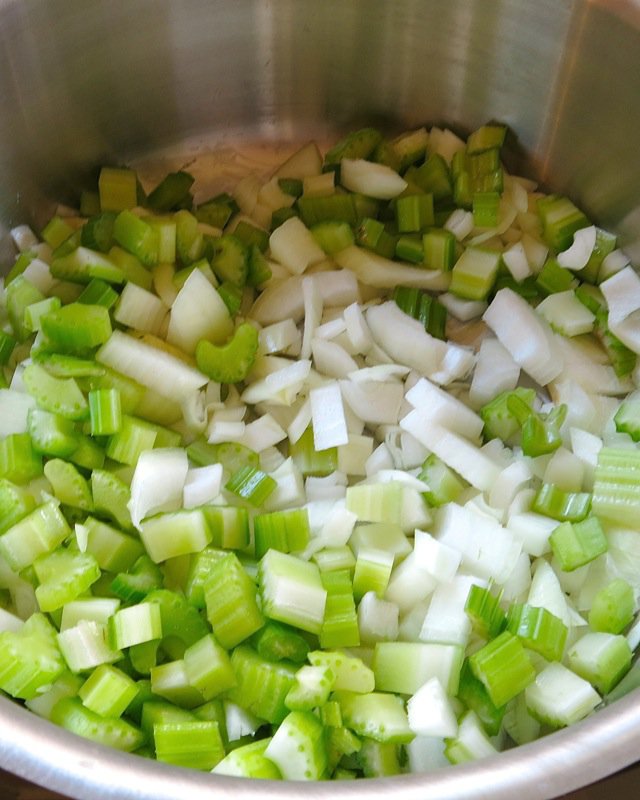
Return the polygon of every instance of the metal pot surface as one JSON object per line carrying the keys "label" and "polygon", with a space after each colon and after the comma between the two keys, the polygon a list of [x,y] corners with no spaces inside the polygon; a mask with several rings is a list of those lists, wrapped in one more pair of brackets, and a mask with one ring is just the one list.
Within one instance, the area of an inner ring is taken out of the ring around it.
{"label": "metal pot surface", "polygon": [[[368,121],[401,129],[439,122],[466,132],[493,118],[508,123],[517,134],[523,169],[550,187],[567,193],[602,225],[615,229],[631,258],[640,262],[640,160],[637,156],[637,133],[640,128],[640,2],[629,0],[277,0],[69,0],[0,0],[0,264],[12,263],[7,230],[18,222],[42,220],[49,201],[66,197],[97,164],[124,162],[182,141],[240,143],[251,139],[285,143],[316,138]],[[491,759],[430,774],[350,782],[305,785],[238,780],[172,768],[97,746],[53,726],[0,697],[0,766],[72,797],[96,800],[196,800],[233,796],[250,800],[296,797],[380,800],[392,791],[397,800],[481,800],[543,800],[590,783],[635,761],[640,753],[640,692],[636,691],[577,725]]]}

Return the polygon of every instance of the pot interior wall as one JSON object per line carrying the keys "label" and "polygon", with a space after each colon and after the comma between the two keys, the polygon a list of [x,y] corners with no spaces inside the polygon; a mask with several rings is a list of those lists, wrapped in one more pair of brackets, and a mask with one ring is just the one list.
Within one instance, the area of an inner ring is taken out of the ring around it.
{"label": "pot interior wall", "polygon": [[546,0],[531,3],[524,0],[323,0],[191,0],[181,4],[165,0],[96,0],[60,4],[50,0],[0,1],[0,218],[7,225],[25,219],[36,222],[45,197],[74,197],[80,181],[99,163],[117,163],[188,137],[232,141],[245,138],[296,140],[368,121],[400,127],[442,122],[466,131],[492,118],[509,123],[517,135],[519,152],[528,153],[545,184],[568,191],[604,224],[616,225],[632,245],[640,172],[640,160],[634,158],[636,132],[640,127],[640,97],[633,78],[640,73],[640,41],[637,4]]}

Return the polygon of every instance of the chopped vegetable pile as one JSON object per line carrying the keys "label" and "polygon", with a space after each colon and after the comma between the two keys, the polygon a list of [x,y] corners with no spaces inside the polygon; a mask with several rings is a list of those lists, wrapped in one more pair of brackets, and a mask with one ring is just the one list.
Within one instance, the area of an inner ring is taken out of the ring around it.
{"label": "chopped vegetable pile", "polygon": [[173,171],[147,194],[133,169],[104,167],[95,190],[82,193],[78,210],[61,207],[38,237],[25,225],[12,230],[18,254],[3,283],[0,311],[0,689],[39,715],[97,742],[180,766],[251,778],[316,780],[422,772],[494,754],[580,720],[633,681],[632,654],[640,642],[637,614],[640,578],[640,279],[611,234],[595,226],[571,200],[506,172],[502,156],[506,127],[490,123],[463,141],[447,129],[419,129],[389,140],[373,129],[356,130],[322,156],[314,142],[297,151],[269,177],[248,173],[231,193],[194,201],[192,174]]}

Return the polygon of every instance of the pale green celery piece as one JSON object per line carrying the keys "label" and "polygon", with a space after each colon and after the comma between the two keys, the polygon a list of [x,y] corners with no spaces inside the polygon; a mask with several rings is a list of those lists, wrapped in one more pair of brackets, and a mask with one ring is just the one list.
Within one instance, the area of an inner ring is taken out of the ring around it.
{"label": "pale green celery piece", "polygon": [[238,685],[227,692],[227,699],[260,718],[277,725],[286,717],[288,710],[285,704],[285,699],[295,680],[296,665],[284,660],[272,662],[260,656],[249,646],[242,644],[234,649],[231,655],[231,661]]}
{"label": "pale green celery piece", "polygon": [[373,692],[375,685],[375,677],[373,671],[359,658],[338,650],[318,650],[308,653],[308,659],[311,665],[329,667],[336,676],[334,688],[338,690],[345,690],[356,693],[368,693]]}
{"label": "pale green celery piece", "polygon": [[158,238],[158,263],[162,264],[164,263],[173,264],[176,260],[176,245],[177,227],[176,222],[170,217],[156,216],[151,217],[146,220],[157,232]]}
{"label": "pale green celery piece", "polygon": [[44,368],[37,364],[31,362],[25,369],[23,373],[23,380],[26,389],[35,399],[40,407],[47,411],[58,414],[72,420],[82,420],[88,416],[88,404],[77,383],[73,378],[61,379],[51,376]]}
{"label": "pale green celery piece", "polygon": [[84,706],[102,717],[120,717],[138,693],[138,686],[130,677],[120,670],[110,665],[99,665],[91,674],[80,688],[78,694]]}
{"label": "pale green celery piece", "polygon": [[98,182],[100,206],[101,211],[118,211],[133,208],[137,205],[137,177],[134,170],[123,168],[102,167]]}
{"label": "pale green celery piece", "polygon": [[78,434],[74,422],[59,415],[35,407],[30,409],[27,417],[29,434],[31,438],[34,449],[47,455],[62,458],[68,457],[78,447]]}
{"label": "pale green celery piece", "polygon": [[342,714],[345,725],[359,735],[368,737],[378,742],[400,744],[405,744],[411,741],[415,735],[410,729],[403,700],[396,695],[379,692],[373,692],[362,694],[342,690],[334,692],[334,697],[340,704]]}
{"label": "pale green celery piece", "polygon": [[90,488],[87,481],[71,463],[56,458],[48,461],[44,466],[44,474],[51,484],[55,496],[61,503],[87,511],[93,510],[93,502]]}
{"label": "pale green celery piece", "polygon": [[201,705],[205,702],[205,698],[199,690],[190,683],[183,658],[155,666],[150,668],[151,689],[153,693],[183,708],[192,709]]}
{"label": "pale green celery piece", "polygon": [[199,691],[206,701],[231,688],[237,683],[227,651],[218,643],[213,635],[209,634],[186,650],[184,656],[185,671],[191,685]]}
{"label": "pale green celery piece", "polygon": [[100,470],[104,465],[106,457],[104,449],[94,440],[89,437],[82,434],[77,434],[77,446],[68,457],[69,461],[87,470]]}
{"label": "pale green celery piece", "polygon": [[15,524],[22,519],[35,508],[35,501],[32,494],[8,480],[0,477],[0,534],[4,533]]}
{"label": "pale green celery piece", "polygon": [[94,621],[103,625],[107,625],[109,618],[119,609],[121,601],[117,598],[105,597],[85,597],[66,603],[62,611],[60,626],[60,630],[63,631],[74,626],[82,620]]}
{"label": "pale green celery piece", "polygon": [[99,279],[111,284],[123,284],[126,279],[124,272],[117,266],[113,262],[110,258],[99,252],[80,246],[67,254],[54,257],[50,265],[51,274],[60,280],[87,284],[93,279]]}
{"label": "pale green celery piece", "polygon": [[357,756],[357,759],[361,766],[365,778],[386,777],[400,774],[402,770],[397,745],[393,743],[382,743],[363,736]]}
{"label": "pale green celery piece", "polygon": [[87,543],[86,552],[92,554],[102,570],[115,573],[126,572],[144,552],[144,548],[140,541],[93,517],[88,516],[83,523],[87,530]]}
{"label": "pale green celery piece", "polygon": [[258,582],[264,612],[266,616],[294,626],[311,633],[320,633],[324,617],[327,593],[323,586],[317,565],[305,562],[293,556],[274,550],[269,550],[259,563]]}
{"label": "pale green celery piece", "polygon": [[250,539],[249,520],[247,508],[232,506],[218,506],[208,505],[201,507],[212,535],[212,546],[228,550],[243,550],[249,545]]}
{"label": "pale green celery piece", "polygon": [[319,638],[321,647],[356,647],[360,645],[360,636],[351,577],[349,570],[333,570],[321,573],[321,583],[327,594],[323,620]]}
{"label": "pale green celery piece", "polygon": [[123,249],[117,246],[113,246],[109,251],[108,256],[111,261],[121,270],[127,282],[133,283],[147,290],[151,290],[153,285],[153,278],[152,274],[135,256]]}
{"label": "pale green celery piece", "polygon": [[44,300],[30,305],[25,308],[24,315],[24,326],[26,330],[34,333],[40,330],[41,326],[41,318],[45,315],[53,311],[58,310],[61,306],[61,302],[59,298],[55,297],[49,297]]}
{"label": "pale green celery piece", "polygon": [[590,632],[585,634],[568,649],[567,658],[567,664],[576,674],[588,681],[602,694],[606,694],[615,687],[630,668],[633,654],[625,636],[602,632]]}
{"label": "pale green celery piece", "polygon": [[156,443],[157,433],[155,426],[143,420],[126,415],[125,414],[121,419],[120,429],[109,438],[106,449],[107,456],[115,461],[132,466],[136,464],[141,453],[154,447]]}
{"label": "pale green celery piece", "polygon": [[14,571],[18,572],[30,565],[40,556],[52,551],[61,544],[72,533],[56,502],[51,501],[40,506],[13,526],[4,534],[0,538],[0,553]]}
{"label": "pale green celery piece", "polygon": [[75,673],[92,669],[102,664],[116,662],[124,656],[120,651],[112,649],[107,642],[107,631],[106,626],[92,620],[80,620],[76,625],[63,631],[57,635],[58,645],[70,670]]}
{"label": "pale green celery piece", "polygon": [[58,549],[37,559],[33,565],[39,584],[34,591],[41,611],[51,612],[61,608],[67,603],[88,591],[91,585],[99,579],[101,574],[100,569],[95,559],[90,554],[72,550]]}
{"label": "pale green celery piece", "polygon": [[41,328],[47,339],[53,345],[55,350],[61,349],[65,352],[80,352],[94,348],[108,340],[112,332],[111,322],[108,309],[100,305],[92,305],[75,302],[66,305],[43,316],[41,320]]}
{"label": "pale green celery piece", "polygon": [[453,267],[450,291],[459,296],[469,300],[485,300],[496,278],[501,257],[500,252],[474,247],[467,247]]}
{"label": "pale green celery piece", "polygon": [[402,519],[402,501],[403,497],[402,486],[396,482],[371,485],[367,484],[348,487],[346,494],[346,509],[357,515],[359,522],[370,522],[389,523],[393,525],[401,525]]}
{"label": "pale green celery piece", "polygon": [[501,706],[507,703],[528,686],[536,679],[536,671],[525,649],[518,638],[509,632],[505,631],[474,653],[469,660],[472,672],[484,685],[493,703],[497,706]]}
{"label": "pale green celery piece", "polygon": [[14,333],[19,341],[23,341],[28,338],[31,332],[25,324],[25,311],[28,306],[46,299],[45,295],[35,286],[24,277],[20,275],[7,286],[5,292],[5,299],[7,314]]}
{"label": "pale green celery piece", "polygon": [[[185,586],[185,594],[190,604],[196,608],[201,609],[206,607],[205,594],[205,584],[209,577],[210,570],[215,563],[226,555],[225,551],[221,549],[215,549],[220,546],[216,542],[214,537],[213,543],[214,547],[207,547],[192,557],[188,574]],[[206,506],[203,510],[209,522]]]}
{"label": "pale green celery piece", "polygon": [[28,700],[35,698],[47,687],[59,678],[65,668],[64,662],[56,641],[56,631],[44,615],[37,613],[30,617],[18,632],[6,631],[0,633],[0,689],[13,697]]}
{"label": "pale green celery piece", "polygon": [[412,546],[399,524],[379,523],[361,523],[357,524],[349,540],[349,545],[357,556],[361,548],[381,549],[393,554],[396,563],[401,560],[412,551]]}
{"label": "pale green celery piece", "polygon": [[153,743],[154,731],[154,726],[163,724],[195,721],[197,718],[195,713],[179,707],[155,696],[150,690],[150,681],[148,685],[150,697],[143,702],[140,712],[140,722],[141,728],[149,740]]}
{"label": "pale green celery piece", "polygon": [[144,220],[125,208],[116,217],[113,234],[115,240],[123,249],[137,258],[145,267],[153,267],[158,263],[159,247],[159,232]]}
{"label": "pale green celery piece", "polygon": [[182,658],[186,647],[191,646],[210,632],[206,622],[196,608],[192,607],[182,594],[164,589],[157,589],[150,592],[147,596],[145,602],[155,604],[160,610],[162,627],[163,647],[169,656],[175,659]]}
{"label": "pale green celery piece", "polygon": [[309,712],[299,711],[292,711],[282,722],[265,751],[265,756],[275,763],[285,779],[296,780],[319,780],[326,777],[327,761],[327,752],[324,737],[324,728],[315,715]]}
{"label": "pale green celery piece", "polygon": [[394,561],[394,556],[386,550],[362,547],[358,551],[353,582],[353,590],[354,596],[358,601],[369,591],[374,591],[379,597],[383,597],[387,587]]}
{"label": "pale green celery piece", "polygon": [[0,439],[0,478],[5,479],[17,484],[25,484],[42,475],[42,456],[34,448],[30,435],[26,433],[13,433]]}
{"label": "pale green celery piece", "polygon": [[114,388],[92,390],[88,394],[91,430],[91,436],[112,435],[120,430],[122,423],[122,417],[120,393]]}
{"label": "pale green celery piece", "polygon": [[218,774],[239,777],[277,780],[281,778],[282,774],[276,765],[263,754],[271,741],[271,736],[236,748],[227,754],[212,770],[213,774]]}
{"label": "pale green celery piece", "polygon": [[52,709],[58,701],[64,697],[75,697],[83,683],[83,678],[68,671],[64,671],[51,685],[46,691],[25,702],[26,707],[31,711],[41,717],[46,719],[50,719]]}
{"label": "pale green celery piece", "polygon": [[324,548],[313,554],[312,559],[319,569],[321,573],[339,570],[348,570],[351,574],[355,568],[356,560],[351,549],[346,545],[339,547],[334,547]]}
{"label": "pale green celery piece", "polygon": [[221,761],[225,754],[224,747],[217,722],[196,720],[154,725],[153,735],[157,760],[178,766],[209,771]]}
{"label": "pale green celery piece", "polygon": [[290,710],[309,711],[326,703],[335,683],[335,676],[330,667],[304,665],[296,672],[294,684],[285,697],[285,704]]}
{"label": "pale green celery piece", "polygon": [[217,640],[224,647],[229,649],[243,641],[261,628],[265,621],[257,601],[257,590],[255,584],[244,569],[235,553],[229,553],[213,564],[208,578],[204,584],[204,588],[207,616]]}
{"label": "pale green celery piece", "polygon": [[143,602],[117,611],[109,621],[109,635],[113,649],[122,649],[145,642],[162,638],[163,632],[160,608],[154,603]]}
{"label": "pale green celery piece", "polygon": [[446,740],[445,755],[452,764],[460,764],[493,755],[498,752],[485,733],[475,712],[468,710],[459,723],[458,736]]}
{"label": "pale green celery piece", "polygon": [[559,662],[552,662],[537,675],[534,682],[526,688],[525,693],[527,709],[532,716],[544,724],[557,728],[570,725],[582,719],[592,712],[601,701],[601,697],[589,683]]}
{"label": "pale green celery piece", "polygon": [[140,534],[143,543],[149,555],[154,562],[159,563],[175,557],[201,551],[208,545],[211,539],[211,534],[204,513],[199,509],[191,509],[165,513],[146,519],[141,523]]}
{"label": "pale green celery piece", "polygon": [[118,525],[126,530],[131,530],[133,527],[127,505],[130,499],[130,491],[128,486],[114,474],[101,469],[93,469],[91,476],[91,486],[95,512],[104,514],[113,519]]}
{"label": "pale green celery piece", "polygon": [[128,752],[136,750],[144,743],[144,736],[139,729],[122,719],[107,719],[102,717],[85,707],[79,699],[67,697],[60,700],[53,708],[51,714],[51,721],[71,732],[95,742]]}
{"label": "pale green celery piece", "polygon": [[377,689],[381,691],[412,695],[429,679],[437,677],[447,694],[453,696],[457,693],[463,659],[463,650],[459,645],[413,642],[378,642],[375,647],[372,665]]}

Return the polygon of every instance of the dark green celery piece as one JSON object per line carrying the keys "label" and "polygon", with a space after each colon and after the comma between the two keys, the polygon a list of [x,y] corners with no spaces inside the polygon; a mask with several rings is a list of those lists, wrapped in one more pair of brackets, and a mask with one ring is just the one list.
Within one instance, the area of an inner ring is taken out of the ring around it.
{"label": "dark green celery piece", "polygon": [[101,210],[119,211],[135,207],[138,203],[138,179],[135,171],[126,168],[108,167],[103,167],[100,172],[98,183]]}
{"label": "dark green celery piece", "polygon": [[469,709],[475,712],[488,736],[498,735],[506,710],[506,705],[496,706],[492,701],[484,685],[473,673],[470,668],[468,659],[465,659],[462,667],[458,692],[457,696]]}
{"label": "dark green celery piece", "polygon": [[34,252],[30,251],[22,251],[17,256],[13,265],[5,277],[5,287],[7,286],[23,273],[36,256]]}
{"label": "dark green celery piece", "polygon": [[242,288],[235,285],[227,281],[225,281],[217,287],[218,293],[224,302],[231,316],[235,317],[239,311],[242,303],[243,292]]}
{"label": "dark green celery piece", "polygon": [[448,164],[441,155],[435,153],[430,155],[420,167],[415,168],[412,174],[412,180],[426,192],[431,193],[435,201],[439,201],[451,198],[453,194],[453,183],[451,173]]}
{"label": "dark green celery piece", "polygon": [[54,347],[71,352],[81,352],[94,348],[107,341],[111,335],[112,329],[108,309],[101,305],[88,305],[80,303],[71,303],[57,310],[44,315],[41,319],[42,331]]}
{"label": "dark green celery piece", "polygon": [[510,289],[528,301],[533,301],[541,299],[544,294],[538,285],[536,280],[536,276],[530,275],[522,281],[516,281],[510,273],[500,273],[500,270],[492,289],[491,296],[495,295],[500,289],[505,288]]}
{"label": "dark green celery piece", "polygon": [[384,139],[380,141],[371,155],[371,160],[377,163],[387,166],[397,172],[401,172],[402,160],[400,155],[394,147],[392,142]]}
{"label": "dark green celery piece", "polygon": [[549,661],[560,661],[562,658],[569,628],[560,619],[545,608],[532,606],[527,604],[516,603],[510,606],[507,617],[507,630],[519,637],[526,648],[537,652]]}
{"label": "dark green celery piece", "polygon": [[369,249],[386,258],[393,258],[395,255],[397,237],[387,231],[383,223],[376,219],[367,217],[362,220],[356,231],[356,239],[358,244]]}
{"label": "dark green celery piece", "polygon": [[324,169],[331,168],[338,165],[343,158],[352,159],[366,159],[371,155],[382,140],[382,136],[380,132],[373,128],[364,128],[350,133],[327,152],[324,161]]}
{"label": "dark green celery piece", "polygon": [[90,217],[99,214],[101,210],[99,195],[97,191],[83,190],[80,195],[79,208],[80,214],[84,217]]}
{"label": "dark green celery piece", "polygon": [[82,246],[104,253],[108,252],[115,242],[114,237],[114,226],[117,215],[115,212],[105,211],[89,218],[81,228],[80,237],[80,242]]}
{"label": "dark green celery piece", "polygon": [[0,478],[0,535],[6,531],[35,509],[35,501],[32,495],[11,481],[5,478]]}
{"label": "dark green celery piece", "polygon": [[4,478],[16,484],[25,484],[42,474],[43,468],[41,455],[34,450],[31,439],[28,433],[11,434],[0,440],[0,478]]}
{"label": "dark green celery piece", "polygon": [[271,268],[267,259],[262,252],[256,245],[251,245],[249,253],[248,264],[247,285],[254,287],[260,286],[271,278],[272,274]]}
{"label": "dark green celery piece", "polygon": [[355,243],[355,238],[351,227],[347,222],[327,221],[312,226],[311,232],[316,241],[325,252],[330,255],[338,252]]}
{"label": "dark green celery piece", "polygon": [[217,228],[224,228],[231,216],[239,210],[235,201],[230,195],[223,194],[211,199],[197,206],[194,211],[195,216],[198,221]]}
{"label": "dark green celery piece", "polygon": [[310,228],[318,223],[330,221],[339,221],[346,222],[353,227],[357,225],[359,216],[355,200],[355,195],[335,193],[335,194],[323,197],[300,197],[296,204],[300,217],[306,226]]}
{"label": "dark green celery piece", "polygon": [[308,642],[301,633],[292,627],[280,622],[270,620],[252,637],[251,642],[259,656],[269,661],[275,662],[286,660],[302,665],[306,660],[307,654],[311,648]]}
{"label": "dark green celery piece", "polygon": [[566,418],[568,409],[566,405],[555,406],[551,411],[545,414],[535,411],[527,401],[515,394],[511,394],[507,399],[507,408],[518,422],[521,427],[521,445],[524,455],[534,457],[551,453],[558,449],[562,443],[561,428]]}
{"label": "dark green celery piece", "polygon": [[504,143],[507,131],[507,127],[503,125],[488,124],[482,126],[471,134],[468,138],[467,143],[467,152],[471,154],[479,153],[496,148],[501,148]]}
{"label": "dark green celery piece", "polygon": [[498,225],[500,194],[496,191],[474,192],[472,203],[474,223],[475,227],[488,228],[492,228]]}
{"label": "dark green celery piece", "polygon": [[565,250],[571,245],[574,233],[579,229],[589,226],[589,220],[568,198],[553,194],[538,199],[537,208],[543,227],[543,237],[549,246],[553,248],[558,252]]}
{"label": "dark green celery piece", "polygon": [[8,363],[10,358],[17,343],[16,339],[11,335],[0,329],[0,366],[4,366]]}
{"label": "dark green celery piece", "polygon": [[286,206],[281,208],[277,209],[272,212],[270,228],[271,232],[277,228],[290,218],[298,216],[298,213],[295,207]]}
{"label": "dark green celery piece", "polygon": [[397,198],[395,204],[396,218],[398,230],[401,233],[419,232],[425,228],[434,225],[434,214],[433,195],[429,194],[414,194]]}
{"label": "dark green celery piece", "polygon": [[143,219],[137,216],[128,210],[122,210],[115,219],[113,234],[115,240],[124,250],[137,258],[145,267],[154,267],[158,261],[159,235],[157,230]]}
{"label": "dark green celery piece", "polygon": [[500,633],[506,627],[507,617],[500,606],[502,591],[495,595],[491,592],[490,588],[484,588],[474,584],[470,588],[465,605],[465,612],[471,621],[474,632],[479,636],[485,639],[492,639]]}
{"label": "dark green celery piece", "polygon": [[421,322],[428,333],[436,338],[444,339],[447,314],[447,310],[440,302],[425,291],[410,287],[399,286],[394,289],[392,297],[401,310]]}
{"label": "dark green celery piece", "polygon": [[536,395],[535,390],[523,387],[519,387],[511,391],[502,392],[479,410],[484,423],[483,435],[486,440],[498,438],[507,444],[519,430],[520,426],[518,421],[509,407],[509,399],[514,396],[525,403],[532,410]]}
{"label": "dark green celery piece", "polygon": [[590,562],[607,551],[608,543],[606,536],[597,517],[585,515],[577,521],[564,521],[551,533],[549,540],[554,554],[564,571],[572,571]]}
{"label": "dark green celery piece", "polygon": [[245,379],[254,363],[258,347],[258,331],[249,323],[244,322],[236,328],[233,337],[227,344],[218,346],[206,340],[201,340],[196,347],[196,362],[199,369],[210,378],[221,383],[236,383]]}
{"label": "dark green celery piece", "polygon": [[234,649],[231,657],[232,665],[238,681],[238,686],[228,692],[228,698],[245,709],[272,724],[278,724],[290,713],[284,702],[286,696],[294,684],[297,666],[285,660],[273,662],[263,658],[251,648],[244,644]]}
{"label": "dark green celery piece", "polygon": [[574,274],[569,270],[560,266],[556,258],[549,257],[543,266],[536,279],[537,286],[548,294],[563,292],[575,287],[578,284]]}
{"label": "dark green celery piece", "polygon": [[566,492],[560,489],[555,484],[544,483],[539,490],[533,500],[532,509],[536,512],[560,521],[577,522],[585,519],[591,510],[591,494],[580,492]]}
{"label": "dark green celery piece", "polygon": [[90,305],[98,305],[109,309],[117,302],[119,295],[108,283],[99,279],[92,279],[87,285],[78,298],[77,302]]}
{"label": "dark green celery piece", "polygon": [[303,194],[304,186],[302,179],[292,178],[278,178],[278,187],[287,195],[297,198]]}
{"label": "dark green celery piece", "polygon": [[147,203],[148,207],[159,213],[172,211],[184,207],[182,204],[190,199],[190,190],[194,182],[193,176],[184,171],[177,171],[166,175],[160,183],[151,191],[147,197]]}
{"label": "dark green celery piece", "polygon": [[298,469],[306,476],[312,475],[321,477],[328,475],[336,470],[338,462],[337,448],[330,448],[320,451],[315,451],[313,429],[310,424],[298,441],[289,445],[289,453]]}
{"label": "dark green celery piece", "polygon": [[53,276],[61,280],[66,280],[81,283],[89,283],[94,277],[109,283],[120,284],[125,283],[125,275],[122,269],[115,264],[108,256],[85,247],[78,247],[70,253],[53,258],[50,269]]}
{"label": "dark green celery piece", "polygon": [[250,466],[243,466],[233,473],[225,485],[226,490],[247,501],[255,507],[260,507],[273,492],[277,486],[276,481],[269,475],[256,467]]}
{"label": "dark green celery piece", "polygon": [[37,408],[30,408],[28,414],[28,430],[34,449],[48,456],[63,458],[68,457],[78,447],[78,432],[73,421],[59,415]]}
{"label": "dark green celery piece", "polygon": [[215,254],[211,263],[211,267],[217,278],[221,281],[227,281],[237,286],[243,286],[247,283],[248,270],[249,250],[246,244],[234,235],[226,234],[215,241]]}
{"label": "dark green celery piece", "polygon": [[5,300],[7,312],[13,331],[18,341],[25,341],[31,334],[24,322],[24,311],[29,305],[46,300],[45,295],[34,285],[22,276],[18,276],[5,288]]}
{"label": "dark green celery piece", "polygon": [[103,448],[95,441],[88,436],[78,433],[77,446],[67,458],[78,466],[87,470],[100,469],[103,467],[106,456]]}
{"label": "dark green celery piece", "polygon": [[424,254],[421,237],[414,235],[402,235],[397,238],[395,249],[395,254],[396,258],[416,264],[424,264]]}
{"label": "dark green celery piece", "polygon": [[233,236],[240,240],[248,249],[253,246],[257,246],[261,252],[265,252],[268,248],[269,244],[269,233],[266,231],[242,219],[235,227],[233,231]]}

